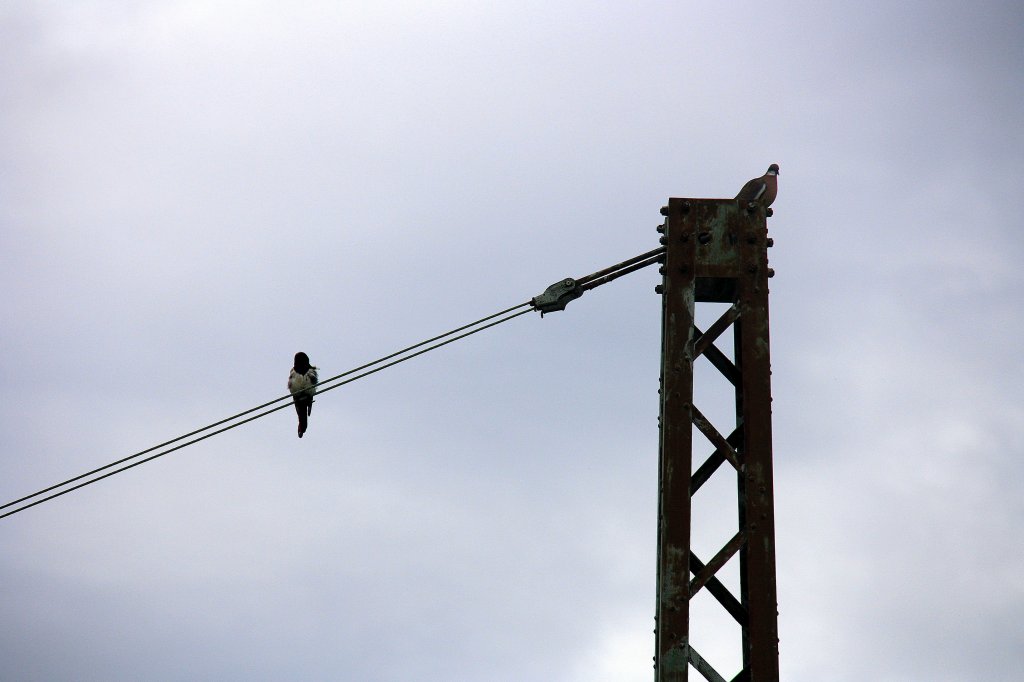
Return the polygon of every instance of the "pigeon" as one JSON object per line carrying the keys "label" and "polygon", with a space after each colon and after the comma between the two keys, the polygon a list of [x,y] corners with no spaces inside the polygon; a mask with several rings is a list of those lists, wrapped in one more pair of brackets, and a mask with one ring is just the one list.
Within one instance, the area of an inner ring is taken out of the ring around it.
{"label": "pigeon", "polygon": [[[743,187],[735,198],[741,200],[758,203],[767,209],[776,199],[778,187],[777,182],[777,177],[779,173],[779,164],[771,164],[764,176],[750,180]],[[770,208],[767,215],[771,215]]]}
{"label": "pigeon", "polygon": [[297,352],[294,358],[294,365],[289,374],[287,386],[289,391],[292,395],[298,418],[298,437],[302,438],[308,426],[308,418],[311,414],[315,387],[318,381],[317,368],[311,365],[307,354],[303,352]]}

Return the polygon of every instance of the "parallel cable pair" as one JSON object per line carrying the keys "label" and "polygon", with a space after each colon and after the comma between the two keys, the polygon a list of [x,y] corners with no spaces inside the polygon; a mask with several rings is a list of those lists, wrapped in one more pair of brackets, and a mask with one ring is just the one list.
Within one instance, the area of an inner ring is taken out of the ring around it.
{"label": "parallel cable pair", "polygon": [[[666,248],[662,247],[578,279],[568,278],[552,285],[542,295],[418,343],[319,382],[315,390],[318,395],[353,382],[380,371],[533,311],[544,313],[564,309],[568,302],[581,296],[584,292],[657,262],[661,262]],[[7,517],[224,432],[289,407],[289,402],[264,410],[276,403],[290,400],[292,396],[288,394],[205,426],[7,503],[0,505],[0,510],[11,509],[0,515],[0,519]]]}
{"label": "parallel cable pair", "polygon": [[[275,399],[97,468],[7,503],[0,505],[0,511],[25,502],[29,502],[0,515],[1,519],[104,479],[216,435],[289,407],[289,402],[261,412],[257,412],[279,402],[292,399],[290,394]],[[528,301],[423,341],[332,377],[318,383],[316,389],[317,395],[355,381],[519,316],[531,312],[531,308],[508,314],[532,304]],[[184,442],[179,442],[199,434],[204,434]],[[156,453],[142,459],[136,459],[152,452]],[[138,461],[113,469],[132,460]],[[88,478],[105,471],[102,475]],[[66,487],[78,481],[82,482]]]}

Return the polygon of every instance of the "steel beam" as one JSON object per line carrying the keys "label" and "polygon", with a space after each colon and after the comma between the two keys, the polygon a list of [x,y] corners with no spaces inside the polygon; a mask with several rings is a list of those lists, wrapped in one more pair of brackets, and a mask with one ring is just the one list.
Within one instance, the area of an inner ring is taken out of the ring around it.
{"label": "steel beam", "polygon": [[[660,292],[663,298],[662,355],[659,456],[659,504],[655,682],[686,682],[691,666],[707,679],[741,679],[753,682],[779,682],[771,423],[771,404],[768,317],[768,240],[765,208],[735,200],[672,198],[662,210],[666,222],[659,228],[666,251]],[[734,675],[724,676],[690,646],[689,599],[705,586],[741,626],[741,641],[736,642],[743,668]],[[732,539],[705,565],[690,550],[691,525],[703,521],[691,517],[691,499],[704,482],[712,476],[735,476],[738,527]],[[693,405],[701,400],[700,388],[693,385],[693,362],[702,355],[726,377],[735,392],[735,424],[715,426]],[[698,305],[713,302],[733,304],[704,334],[694,324]],[[737,554],[740,568],[740,593],[738,600],[714,575]],[[713,451],[694,475],[693,425],[710,441]],[[729,359],[714,343],[732,325],[735,357]]]}

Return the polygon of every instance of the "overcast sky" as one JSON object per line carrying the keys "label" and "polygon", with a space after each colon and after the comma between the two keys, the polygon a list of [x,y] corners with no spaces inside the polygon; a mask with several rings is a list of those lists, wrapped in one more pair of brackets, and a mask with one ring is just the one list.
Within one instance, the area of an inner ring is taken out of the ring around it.
{"label": "overcast sky", "polygon": [[[774,161],[782,169],[771,223],[773,396],[781,667],[788,682],[1018,680],[1024,657],[1024,372],[1020,354],[1024,247],[1018,198],[1024,186],[1024,6],[1019,2],[423,2],[11,1],[0,4],[0,499],[2,503],[284,394],[293,353],[303,349],[326,377],[527,299],[565,276],[580,276],[656,247],[658,210],[668,197],[729,197]],[[628,682],[652,679],[660,315],[651,268],[591,292],[559,313],[518,319],[320,397],[301,441],[290,408],[0,521],[0,678],[7,680],[263,680]],[[727,677],[739,670],[738,633],[695,604],[692,642]],[[694,529],[695,544],[729,537],[712,501]],[[695,391],[713,406],[723,386],[704,374]]]}

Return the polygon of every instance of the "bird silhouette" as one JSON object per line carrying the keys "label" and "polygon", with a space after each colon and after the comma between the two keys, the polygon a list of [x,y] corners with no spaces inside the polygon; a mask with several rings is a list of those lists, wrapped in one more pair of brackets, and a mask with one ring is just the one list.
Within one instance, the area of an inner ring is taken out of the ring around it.
{"label": "bird silhouette", "polygon": [[297,352],[294,358],[294,365],[289,374],[287,386],[289,391],[292,395],[298,418],[298,437],[302,438],[308,426],[308,418],[311,414],[315,391],[315,387],[318,381],[317,368],[311,365],[307,354],[303,352]]}
{"label": "bird silhouette", "polygon": [[778,189],[777,178],[779,171],[779,165],[773,163],[769,167],[765,175],[749,180],[742,188],[735,198],[740,200],[756,202],[768,209],[767,213],[771,216],[771,210],[767,208],[773,203],[776,198]]}

